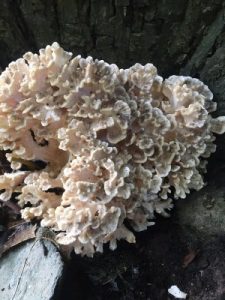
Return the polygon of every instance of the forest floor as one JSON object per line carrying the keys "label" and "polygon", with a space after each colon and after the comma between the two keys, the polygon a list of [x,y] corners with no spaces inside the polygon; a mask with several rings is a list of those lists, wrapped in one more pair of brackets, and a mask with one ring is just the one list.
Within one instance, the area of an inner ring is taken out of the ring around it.
{"label": "forest floor", "polygon": [[168,294],[168,289],[173,285],[178,286],[181,291],[187,293],[187,299],[196,300],[225,300],[225,236],[215,236],[204,241],[192,243],[188,238],[185,238],[183,231],[172,219],[159,219],[156,225],[145,232],[137,234],[137,243],[134,245],[130,245],[120,242],[117,250],[113,252],[107,251],[102,255],[98,255],[93,259],[81,258],[74,255],[68,266],[62,289],[61,299],[97,299],[105,299],[112,300],[116,299],[133,300],[131,299],[159,300],[176,299]]}

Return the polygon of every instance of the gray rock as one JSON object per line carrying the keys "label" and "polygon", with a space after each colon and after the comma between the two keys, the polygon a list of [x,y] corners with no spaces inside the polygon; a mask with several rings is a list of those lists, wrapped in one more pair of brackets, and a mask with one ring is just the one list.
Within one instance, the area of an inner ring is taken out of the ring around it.
{"label": "gray rock", "polygon": [[60,255],[55,246],[50,241],[30,241],[13,249],[12,249],[0,259],[0,300],[48,300],[55,296],[56,290],[63,271],[63,263]]}

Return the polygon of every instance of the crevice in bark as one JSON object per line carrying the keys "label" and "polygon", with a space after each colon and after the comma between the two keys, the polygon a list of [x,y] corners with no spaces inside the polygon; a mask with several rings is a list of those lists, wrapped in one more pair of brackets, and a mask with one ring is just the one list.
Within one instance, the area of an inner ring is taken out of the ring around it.
{"label": "crevice in bark", "polygon": [[[198,70],[202,70],[208,58],[212,57],[217,49],[217,40],[219,36],[224,29],[223,14],[225,13],[224,8],[221,10],[217,9],[217,13],[214,18],[208,26],[207,34],[202,36],[202,38],[196,46],[192,49],[191,44],[190,45],[190,50],[185,61],[181,67],[181,74],[184,70],[185,73],[194,75],[193,74],[192,72],[196,72]],[[195,68],[194,64],[196,61],[198,65],[196,65],[196,70],[192,69]]]}
{"label": "crevice in bark", "polygon": [[32,51],[37,51],[38,49],[37,45],[35,41],[35,38],[32,31],[28,26],[26,22],[22,12],[20,8],[20,1],[14,0],[16,1],[11,0],[7,2],[8,8],[12,15],[14,19],[16,24],[20,31],[28,48]]}
{"label": "crevice in bark", "polygon": [[58,35],[58,42],[61,43],[61,35],[60,24],[58,10],[58,5],[57,0],[53,0],[53,4],[55,16],[56,26],[56,31]]}

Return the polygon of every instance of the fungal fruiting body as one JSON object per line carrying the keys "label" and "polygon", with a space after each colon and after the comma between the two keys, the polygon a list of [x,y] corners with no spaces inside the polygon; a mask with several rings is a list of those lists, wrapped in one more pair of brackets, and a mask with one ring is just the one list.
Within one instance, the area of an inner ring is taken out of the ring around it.
{"label": "fungal fruiting body", "polygon": [[111,249],[115,249],[117,240],[124,239],[131,243],[136,241],[134,235],[124,224],[125,219],[135,231],[145,230],[152,222],[155,212],[167,216],[172,206],[172,198],[184,198],[192,189],[199,190],[203,185],[202,175],[206,170],[206,163],[209,156],[215,149],[213,133],[222,133],[225,129],[225,117],[213,119],[210,113],[216,110],[216,105],[212,100],[213,96],[207,86],[197,79],[180,76],[172,76],[165,80],[157,74],[157,69],[151,64],[142,65],[136,64],[127,70],[120,69],[115,65],[89,57],[85,59],[80,56],[71,59],[72,54],[63,50],[56,42],[42,50],[38,54],[27,53],[20,59],[11,63],[0,76],[0,146],[4,151],[13,171],[0,176],[1,200],[7,202],[15,191],[24,220],[40,219],[40,224],[51,228],[55,231],[58,243],[73,247],[76,253],[92,256],[96,251],[103,252],[103,244],[109,242]]}

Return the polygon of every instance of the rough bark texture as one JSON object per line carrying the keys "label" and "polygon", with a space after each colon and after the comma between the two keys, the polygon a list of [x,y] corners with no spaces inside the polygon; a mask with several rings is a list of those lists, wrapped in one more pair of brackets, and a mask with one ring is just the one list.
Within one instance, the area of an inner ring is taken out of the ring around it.
{"label": "rough bark texture", "polygon": [[[225,114],[225,0],[54,0],[1,0],[0,8],[0,66],[3,70],[10,61],[20,57],[26,51],[36,51],[40,48],[57,41],[66,49],[75,54],[89,55],[117,64],[121,67],[128,67],[136,62],[143,63],[152,62],[158,69],[159,75],[166,76],[177,74],[189,75],[199,78],[210,86],[218,105],[217,115]],[[70,264],[64,283],[61,299],[140,299],[158,300],[169,299],[167,289],[174,283],[188,294],[191,300],[214,300],[225,299],[225,291],[224,226],[220,225],[225,211],[224,193],[225,163],[223,158],[225,149],[224,137],[219,137],[218,142],[218,150],[209,167],[208,185],[202,193],[196,193],[186,200],[187,206],[180,204],[177,213],[169,220],[159,220],[157,226],[147,232],[138,235],[137,244],[131,246],[121,243],[117,252],[107,252],[91,260],[74,257],[73,264]],[[182,267],[183,260],[189,253],[196,254],[187,267]],[[208,204],[213,197],[214,204],[219,196],[219,201],[217,205]],[[221,182],[217,186],[217,176],[221,177]]]}
{"label": "rough bark texture", "polygon": [[26,51],[35,51],[57,40],[65,48],[76,54],[89,55],[100,58],[112,63],[116,63],[121,67],[127,67],[136,62],[144,63],[151,62],[157,66],[160,74],[164,76],[181,73],[199,77],[207,83],[214,93],[217,101],[219,102],[220,112],[225,112],[223,97],[225,90],[224,78],[225,74],[225,37],[224,19],[225,9],[223,0],[166,0],[47,0],[2,0],[0,14],[0,64],[3,69],[12,60],[19,57]]}
{"label": "rough bark texture", "polygon": [[65,48],[76,54],[89,55],[100,58],[112,63],[116,63],[121,67],[127,67],[136,62],[144,63],[151,62],[158,67],[159,73],[165,76],[181,73],[198,77],[208,84],[219,104],[220,114],[225,112],[223,97],[225,90],[225,32],[224,21],[225,9],[223,0],[166,0],[47,0],[2,0],[0,12],[0,65],[3,69],[10,61],[19,57],[25,52],[30,50],[35,51],[57,40]]}

